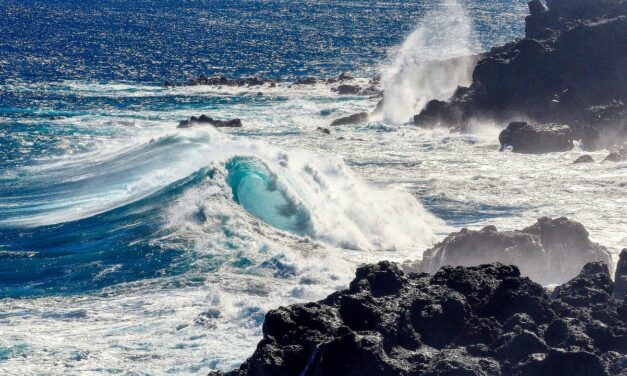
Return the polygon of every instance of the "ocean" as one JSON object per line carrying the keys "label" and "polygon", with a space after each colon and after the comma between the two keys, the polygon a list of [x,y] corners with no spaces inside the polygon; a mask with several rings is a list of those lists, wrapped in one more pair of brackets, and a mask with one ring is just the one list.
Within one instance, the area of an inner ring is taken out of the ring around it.
{"label": "ocean", "polygon": [[[423,251],[455,229],[495,225],[500,229],[525,228],[541,216],[566,216],[584,224],[593,240],[605,245],[616,256],[626,242],[627,172],[623,164],[571,164],[583,152],[578,146],[568,152],[532,156],[499,151],[498,134],[505,124],[477,123],[472,134],[420,129],[406,123],[429,98],[445,98],[470,79],[472,65],[451,72],[432,71],[420,63],[475,54],[523,35],[527,1],[457,1],[205,0],[152,1],[0,0],[0,328],[0,373],[13,375],[164,374],[201,374],[238,367],[255,349],[266,312],[278,306],[320,299],[348,285],[358,264],[383,260],[402,261],[420,258]],[[335,94],[330,84],[292,85],[292,81],[306,77],[332,78],[345,71],[356,77],[352,82],[365,86],[378,76],[387,98],[382,115],[362,125],[333,127],[328,135],[317,130],[339,117],[376,108],[379,97]],[[163,86],[165,81],[183,81],[200,75],[251,76],[283,80],[274,87]],[[243,128],[221,129],[205,126],[177,129],[178,121],[203,114],[219,119],[241,118]],[[586,152],[601,160],[607,152]]]}

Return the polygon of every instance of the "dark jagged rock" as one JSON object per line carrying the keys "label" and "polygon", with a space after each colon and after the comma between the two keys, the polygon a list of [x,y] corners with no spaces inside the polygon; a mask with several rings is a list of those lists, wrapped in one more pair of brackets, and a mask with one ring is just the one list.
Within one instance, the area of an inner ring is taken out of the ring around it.
{"label": "dark jagged rock", "polygon": [[351,80],[355,79],[348,73],[346,72],[342,72],[338,77],[338,81],[344,81]]}
{"label": "dark jagged rock", "polygon": [[420,127],[432,128],[438,126],[448,125],[457,123],[461,118],[461,112],[447,108],[447,103],[439,100],[431,100],[419,114],[414,116],[414,124]]}
{"label": "dark jagged rock", "polygon": [[317,130],[325,134],[329,135],[331,133],[330,129],[321,127],[318,127]]}
{"label": "dark jagged rock", "polygon": [[494,262],[517,265],[522,274],[543,285],[560,284],[575,276],[587,262],[598,261],[611,264],[610,254],[604,247],[591,241],[588,233],[580,223],[565,218],[551,219],[545,217],[540,219],[533,225],[522,230],[500,232],[493,226],[489,226],[479,231],[462,230],[451,234],[438,244],[424,252],[422,260],[404,265],[411,271],[433,273],[445,265],[470,266]]}
{"label": "dark jagged rock", "polygon": [[365,112],[362,112],[345,117],[334,120],[330,125],[332,126],[347,125],[352,125],[361,124],[367,122],[369,118],[369,114]]}
{"label": "dark jagged rock", "polygon": [[586,264],[578,276],[565,284],[556,288],[553,293],[553,296],[559,298],[573,306],[587,305],[591,302],[598,304],[605,304],[611,297],[614,287],[607,265],[600,262]]}
{"label": "dark jagged rock", "polygon": [[218,76],[208,77],[204,75],[200,75],[199,77],[187,80],[188,81],[175,83],[170,81],[165,82],[164,86],[168,88],[186,86],[219,86],[240,87],[244,86],[253,87],[268,84],[276,86],[276,80],[264,79],[255,76],[251,77],[235,79],[229,78],[225,76]]}
{"label": "dark jagged rock", "polygon": [[445,104],[426,108],[423,115],[416,116],[417,123],[424,123],[430,118],[434,118],[443,125],[466,126],[474,118],[495,120],[499,122],[509,121],[521,116],[539,124],[550,123],[567,124],[572,129],[574,138],[583,140],[583,146],[591,149],[604,148],[607,142],[627,138],[627,32],[627,2],[623,0],[559,0],[547,1],[548,10],[537,0],[529,2],[530,15],[525,18],[525,38],[499,47],[495,47],[483,56],[474,69],[472,83],[469,87],[457,91]]}
{"label": "dark jagged rock", "polygon": [[587,154],[586,154],[577,158],[573,163],[573,164],[588,163],[593,163],[594,161],[593,157]]}
{"label": "dark jagged rock", "polygon": [[214,119],[205,115],[201,115],[200,117],[193,116],[188,120],[184,120],[179,122],[178,128],[189,128],[195,125],[201,125],[206,124],[211,125],[215,127],[222,127],[237,128],[242,127],[242,123],[240,119],[236,118],[231,120],[225,121]]}
{"label": "dark jagged rock", "polygon": [[363,88],[357,85],[343,84],[337,87],[332,89],[332,91],[336,91],[339,95],[349,95],[372,96],[378,96],[382,95],[381,91],[377,89],[377,87],[373,85],[369,87]]}
{"label": "dark jagged rock", "polygon": [[318,82],[315,78],[311,77],[308,77],[294,82],[295,85],[313,85],[317,83]]}
{"label": "dark jagged rock", "polygon": [[[578,276],[560,289],[552,299],[541,286],[520,275],[516,267],[496,263],[472,267],[444,267],[433,275],[413,273],[406,274],[395,264],[386,262],[359,267],[349,289],[332,294],[320,302],[281,307],[268,313],[263,328],[263,336],[254,354],[238,369],[225,374],[231,376],[301,375],[308,376],[337,375],[443,376],[448,375],[524,376],[545,375],[623,375],[627,370],[627,351],[625,347],[626,301],[609,298],[602,304],[596,301],[590,291],[608,293],[607,266],[599,263],[587,264]],[[218,371],[210,375],[225,375]]]}
{"label": "dark jagged rock", "polygon": [[619,256],[619,260],[616,267],[614,282],[615,280],[614,294],[615,299],[624,299],[627,294],[627,249],[623,249]]}
{"label": "dark jagged rock", "polygon": [[356,95],[360,93],[361,91],[361,87],[354,85],[343,84],[337,87],[337,93],[340,95]]}
{"label": "dark jagged rock", "polygon": [[528,4],[529,10],[531,15],[533,16],[538,15],[545,11],[546,9],[542,3],[538,0],[531,0]]}
{"label": "dark jagged rock", "polygon": [[511,122],[506,129],[500,133],[499,138],[502,150],[507,147],[511,147],[513,152],[537,154],[571,150],[574,146],[572,132],[568,126],[563,124],[530,124],[526,122]]}

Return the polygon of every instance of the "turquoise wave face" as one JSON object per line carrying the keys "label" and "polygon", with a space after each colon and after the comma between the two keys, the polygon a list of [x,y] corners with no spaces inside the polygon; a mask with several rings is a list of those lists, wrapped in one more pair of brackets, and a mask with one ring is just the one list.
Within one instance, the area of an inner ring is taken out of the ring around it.
{"label": "turquoise wave face", "polygon": [[290,196],[275,174],[270,171],[267,165],[258,159],[251,157],[235,157],[226,164],[228,172],[227,181],[232,190],[234,200],[252,215],[260,219],[271,226],[300,235],[308,235],[312,233],[310,214],[303,205]]}

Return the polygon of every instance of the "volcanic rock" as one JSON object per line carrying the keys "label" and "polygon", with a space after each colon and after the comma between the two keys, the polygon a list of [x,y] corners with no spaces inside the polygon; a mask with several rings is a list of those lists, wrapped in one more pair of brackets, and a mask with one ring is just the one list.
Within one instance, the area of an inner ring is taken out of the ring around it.
{"label": "volcanic rock", "polygon": [[509,146],[515,152],[537,154],[571,150],[574,146],[571,128],[566,125],[560,124],[530,124],[526,122],[511,122],[506,129],[501,132],[499,136],[499,140],[501,144],[501,150]]}
{"label": "volcanic rock", "polygon": [[205,115],[202,115],[199,117],[192,116],[189,120],[184,120],[179,122],[178,128],[189,128],[195,125],[207,124],[216,127],[226,127],[235,128],[242,127],[242,123],[240,119],[236,118],[231,120],[225,121],[214,119]]}
{"label": "volcanic rock", "polygon": [[575,276],[587,262],[600,261],[611,265],[611,257],[605,247],[590,241],[588,231],[579,223],[566,218],[550,219],[545,217],[540,219],[533,225],[521,230],[500,232],[493,226],[488,226],[478,231],[463,229],[459,232],[451,233],[441,242],[424,252],[422,260],[404,264],[409,271],[434,273],[445,265],[462,266],[472,266],[484,263],[498,262],[516,265],[522,274],[543,285],[560,284]]}
{"label": "volcanic rock", "polygon": [[[241,367],[225,374],[230,376],[293,375],[315,376],[330,375],[385,375],[396,376],[425,375],[478,375],[495,376],[572,375],[576,376],[619,375],[627,371],[625,301],[607,297],[602,305],[595,299],[595,292],[607,294],[612,285],[607,279],[607,265],[587,264],[579,275],[562,288],[553,299],[540,285],[520,275],[518,268],[497,263],[470,267],[444,267],[435,274],[405,273],[395,264],[387,262],[359,267],[347,290],[334,293],[318,303],[298,304],[270,311],[263,326],[263,337],[254,353]],[[225,375],[219,371],[210,375]]]}
{"label": "volcanic rock", "polygon": [[627,137],[627,34],[627,3],[623,0],[557,0],[547,1],[548,10],[537,0],[529,2],[530,15],[525,18],[525,38],[492,49],[481,57],[474,70],[471,85],[463,90],[456,91],[446,104],[426,109],[424,116],[418,116],[416,122],[421,124],[434,118],[448,120],[434,122],[446,126],[461,126],[466,129],[472,119],[492,119],[499,122],[510,121],[514,117],[522,116],[538,124],[551,123],[568,124],[573,133],[573,138],[582,140],[584,147],[591,149],[604,148],[608,140],[614,142]]}
{"label": "volcanic rock", "polygon": [[369,118],[369,114],[365,112],[355,114],[334,120],[330,125],[332,126],[347,125],[352,125],[361,124],[367,122]]}

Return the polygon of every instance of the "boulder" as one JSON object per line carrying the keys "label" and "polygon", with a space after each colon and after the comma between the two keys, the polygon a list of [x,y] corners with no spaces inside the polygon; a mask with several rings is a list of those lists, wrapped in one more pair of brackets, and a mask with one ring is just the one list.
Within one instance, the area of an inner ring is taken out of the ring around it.
{"label": "boulder", "polygon": [[332,126],[347,125],[355,125],[365,123],[369,120],[369,114],[365,112],[355,114],[334,120],[330,125]]}
{"label": "boulder", "polygon": [[626,370],[624,341],[626,301],[610,298],[604,305],[569,305],[588,291],[607,289],[605,264],[587,264],[577,277],[560,290],[558,297],[551,298],[541,286],[522,276],[516,267],[496,263],[470,267],[444,267],[434,275],[419,273],[404,273],[396,264],[385,262],[359,267],[349,289],[333,293],[318,303],[297,304],[268,312],[263,328],[263,337],[252,356],[237,369],[225,374],[218,371],[209,375],[297,375],[312,376],[335,375],[373,376],[448,375],[522,376],[545,375],[622,375]]}
{"label": "boulder", "polygon": [[587,154],[586,154],[577,158],[573,163],[574,164],[589,163],[593,163],[594,161],[593,157]]}
{"label": "boulder", "polygon": [[522,274],[543,285],[560,284],[576,276],[579,271],[587,262],[600,261],[611,265],[611,257],[605,247],[591,241],[588,233],[580,223],[564,218],[553,219],[541,218],[533,225],[521,230],[500,232],[493,226],[488,226],[478,232],[465,229],[448,235],[442,242],[425,251],[420,261],[403,264],[409,271],[433,273],[445,265],[462,266],[470,266],[494,262],[516,265]]}
{"label": "boulder", "polygon": [[511,147],[514,152],[520,153],[537,154],[572,150],[574,146],[572,132],[569,126],[562,124],[536,124],[524,122],[511,122],[506,129],[501,132],[499,136],[499,141],[501,144],[501,150],[507,147]]}

